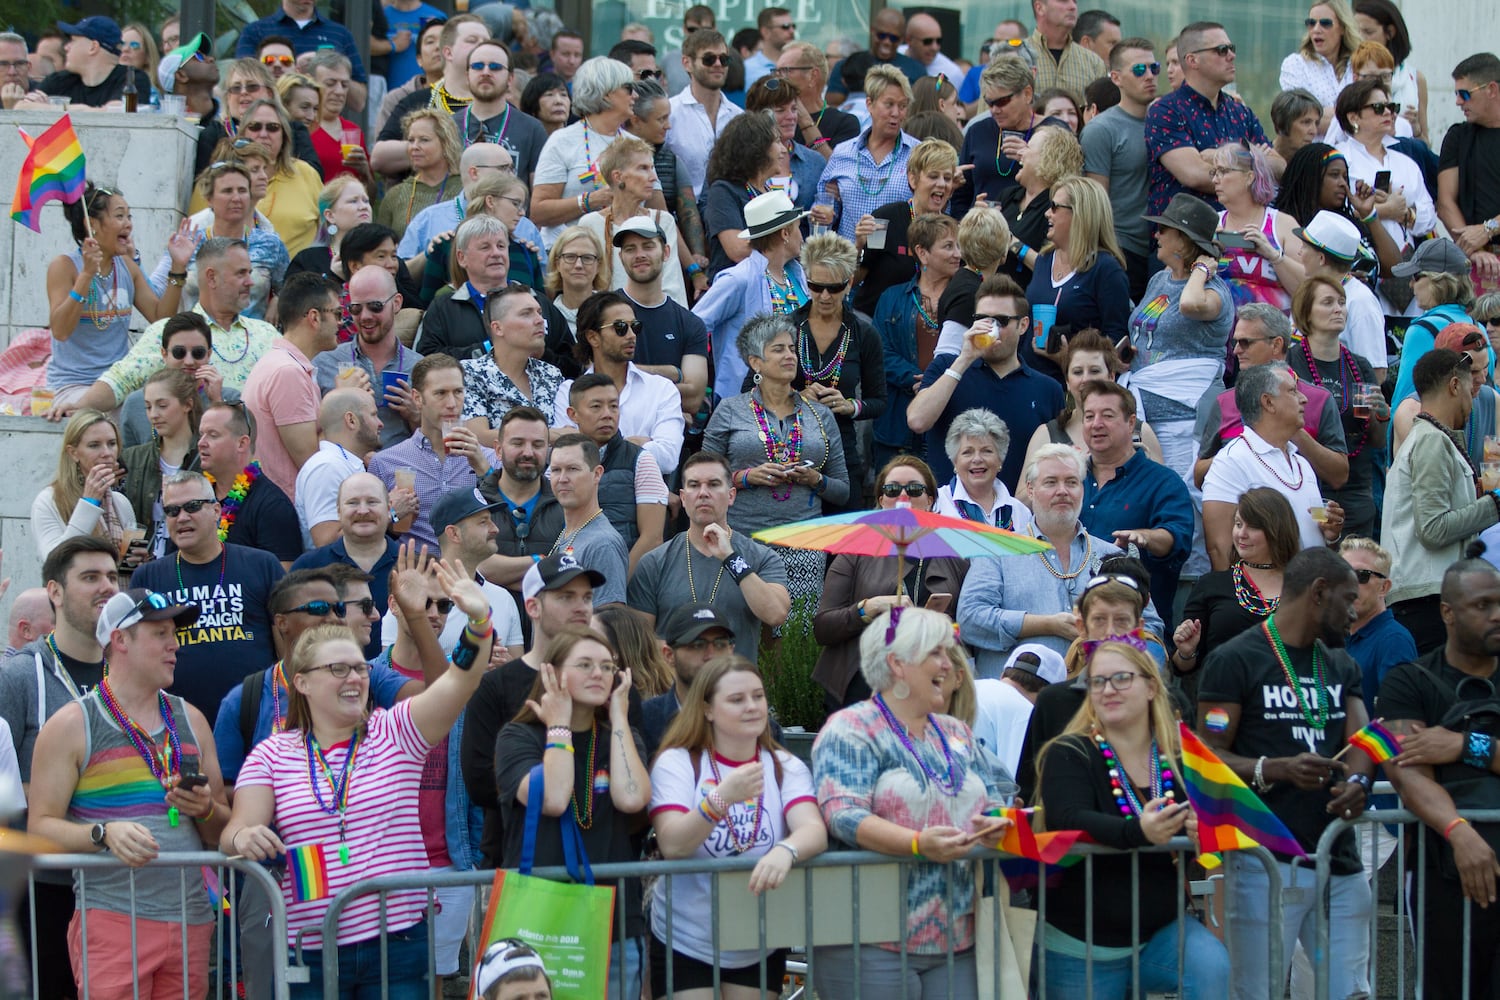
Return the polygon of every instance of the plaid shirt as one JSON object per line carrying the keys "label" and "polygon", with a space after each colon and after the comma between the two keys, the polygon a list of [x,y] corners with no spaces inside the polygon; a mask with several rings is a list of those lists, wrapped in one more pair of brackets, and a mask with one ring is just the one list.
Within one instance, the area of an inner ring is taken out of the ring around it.
{"label": "plaid shirt", "polygon": [[1090,83],[1109,74],[1103,60],[1097,54],[1070,40],[1063,49],[1061,60],[1055,58],[1038,29],[1026,41],[1036,59],[1036,73],[1035,92],[1039,93],[1050,88],[1061,88],[1081,99]]}
{"label": "plaid shirt", "polygon": [[870,130],[866,129],[860,136],[839,144],[824,170],[818,187],[825,190],[831,184],[836,185],[841,206],[838,215],[838,233],[851,241],[855,239],[854,229],[859,219],[882,205],[909,199],[912,195],[907,176],[907,162],[918,140],[902,131],[899,144],[878,164],[867,148]]}

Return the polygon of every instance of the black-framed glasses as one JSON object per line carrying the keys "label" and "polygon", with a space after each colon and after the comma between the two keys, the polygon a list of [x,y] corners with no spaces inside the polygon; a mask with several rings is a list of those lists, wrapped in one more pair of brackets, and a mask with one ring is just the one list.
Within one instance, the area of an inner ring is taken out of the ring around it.
{"label": "black-framed glasses", "polygon": [[796,26],[795,21],[783,24],[774,24],[770,26],[776,29],[786,31],[796,31]]}
{"label": "black-framed glasses", "polygon": [[202,361],[207,358],[209,351],[208,347],[197,346],[190,349],[181,345],[174,345],[170,350],[170,355],[174,360],[182,361],[190,355],[194,361]]}
{"label": "black-framed glasses", "polygon": [[327,617],[331,615],[342,619],[347,616],[347,604],[342,601],[329,601],[320,599],[306,602],[299,606],[289,609],[286,614],[302,613],[315,617]]}
{"label": "black-framed glasses", "polygon": [[1335,23],[1334,19],[1330,18],[1317,18],[1307,17],[1304,22],[1305,27],[1309,29],[1316,27],[1320,27],[1326,30],[1334,27]]}
{"label": "black-framed glasses", "polygon": [[647,68],[636,71],[636,78],[639,80],[654,80],[663,76],[662,71]]}
{"label": "black-framed glasses", "polygon": [[701,63],[706,67],[712,67],[718,65],[723,65],[727,67],[729,63],[729,57],[727,53],[710,53],[701,53],[699,57]]}
{"label": "black-framed glasses", "polygon": [[1129,690],[1133,685],[1135,678],[1142,675],[1132,671],[1121,671],[1105,676],[1093,676],[1088,679],[1089,690],[1094,693],[1102,693],[1107,685],[1117,692],[1124,692]]}
{"label": "black-framed glasses", "polygon": [[1206,52],[1212,52],[1223,58],[1238,51],[1233,43],[1226,43],[1221,45],[1205,47],[1192,51],[1186,54],[1200,54]]}
{"label": "black-framed glasses", "polygon": [[562,265],[571,267],[581,264],[585,266],[591,266],[597,264],[601,258],[598,255],[586,253],[564,253],[557,256]]}
{"label": "black-framed glasses", "polygon": [[842,293],[848,286],[848,281],[837,283],[825,283],[808,280],[807,285],[810,291],[815,294],[821,293],[834,294]]}
{"label": "black-framed glasses", "polygon": [[1499,315],[1482,320],[1482,322],[1487,326],[1500,326],[1500,315]]}
{"label": "black-framed glasses", "polygon": [[1013,93],[996,97],[992,99],[987,98],[986,102],[990,107],[998,110],[1006,107],[1017,97],[1019,92],[1013,92]]}
{"label": "black-framed glasses", "polygon": [[711,639],[706,639],[701,637],[690,642],[683,643],[676,647],[688,649],[700,653],[710,649],[716,653],[727,653],[733,651],[735,644],[735,639],[728,637],[719,637]]}
{"label": "black-framed glasses", "polygon": [[1050,207],[1050,210],[1054,211],[1061,210],[1073,211],[1073,206],[1070,204],[1053,202]]}
{"label": "black-framed glasses", "polygon": [[601,329],[612,329],[615,335],[623,337],[628,332],[640,335],[643,325],[640,320],[629,320],[617,319],[602,326]]}
{"label": "black-framed glasses", "polygon": [[1378,571],[1371,569],[1355,569],[1354,572],[1359,584],[1362,585],[1369,583],[1372,578],[1377,578],[1381,580],[1389,579],[1387,575]]}
{"label": "black-framed glasses", "polygon": [[1022,318],[1025,318],[1025,314],[1010,315],[1004,314],[975,314],[975,320],[988,319],[993,320],[997,328],[1003,328],[1008,326]]}
{"label": "black-framed glasses", "polygon": [[206,506],[218,502],[214,499],[196,499],[180,504],[163,505],[163,516],[169,520],[176,518],[185,511],[189,514],[196,514]]}
{"label": "black-framed glasses", "polygon": [[425,608],[430,611],[435,608],[442,615],[446,616],[453,610],[455,603],[451,598],[432,598],[430,597],[426,599]]}
{"label": "black-framed glasses", "polygon": [[942,41],[941,36],[918,39],[916,40],[918,44],[925,46],[940,45]]}
{"label": "black-framed glasses", "polygon": [[373,597],[369,597],[354,601],[345,601],[346,606],[351,609],[356,609],[367,618],[373,616],[376,610],[376,603]]}
{"label": "black-framed glasses", "polygon": [[488,71],[493,73],[510,70],[507,64],[494,61],[475,61],[468,64],[469,70],[477,72],[484,71]]}
{"label": "black-framed glasses", "polygon": [[368,676],[370,669],[370,664],[363,662],[337,662],[326,664],[322,664],[307,668],[309,672],[319,670],[327,670],[336,679],[345,679],[352,673],[362,677]]}
{"label": "black-framed glasses", "polygon": [[1374,111],[1377,115],[1383,115],[1388,112],[1394,115],[1400,114],[1402,108],[1402,104],[1398,102],[1372,102],[1362,107],[1366,109]]}
{"label": "black-framed glasses", "polygon": [[1159,62],[1146,63],[1132,64],[1131,69],[1132,75],[1138,78],[1142,78],[1149,74],[1154,77],[1159,75],[1161,71],[1161,66]]}
{"label": "black-framed glasses", "polygon": [[883,496],[889,498],[895,498],[903,493],[907,496],[913,498],[924,496],[928,492],[926,484],[919,482],[909,482],[904,484],[898,483],[885,483],[880,487],[880,491]]}
{"label": "black-framed glasses", "polygon": [[368,309],[373,315],[379,315],[384,312],[386,305],[392,301],[397,293],[394,292],[384,300],[374,300],[363,302],[351,302],[348,307],[350,315],[356,317],[360,316],[364,309]]}

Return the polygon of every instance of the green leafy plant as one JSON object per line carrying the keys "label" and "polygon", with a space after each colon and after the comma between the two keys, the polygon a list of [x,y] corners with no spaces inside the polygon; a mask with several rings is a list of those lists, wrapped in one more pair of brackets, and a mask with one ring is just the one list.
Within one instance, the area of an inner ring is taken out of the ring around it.
{"label": "green leafy plant", "polygon": [[803,599],[795,604],[778,640],[762,642],[759,662],[766,686],[768,699],[777,720],[783,727],[801,726],[810,733],[816,733],[825,718],[824,691],[812,678],[812,671],[821,649],[812,633],[812,623],[817,603],[811,599]]}

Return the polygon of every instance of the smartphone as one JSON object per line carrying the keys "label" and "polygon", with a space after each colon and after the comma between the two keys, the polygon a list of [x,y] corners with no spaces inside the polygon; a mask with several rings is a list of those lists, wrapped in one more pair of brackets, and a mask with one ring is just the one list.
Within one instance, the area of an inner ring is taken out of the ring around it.
{"label": "smartphone", "polygon": [[931,593],[924,606],[927,610],[931,610],[941,613],[947,613],[952,605],[953,595],[950,593]]}
{"label": "smartphone", "polygon": [[1253,249],[1253,244],[1239,233],[1228,230],[1220,230],[1215,233],[1215,241],[1227,249],[1246,250]]}
{"label": "smartphone", "polygon": [[206,775],[199,773],[188,773],[183,774],[179,782],[179,787],[185,790],[192,790],[207,785],[209,780]]}
{"label": "smartphone", "polygon": [[1048,332],[1046,344],[1046,350],[1048,354],[1057,354],[1063,349],[1063,338],[1073,335],[1074,330],[1070,325],[1054,324]]}
{"label": "smartphone", "polygon": [[800,467],[805,468],[814,468],[817,464],[811,460],[804,460],[796,464]]}
{"label": "smartphone", "polygon": [[1132,343],[1128,337],[1122,337],[1115,345],[1117,355],[1122,363],[1127,365],[1132,364],[1136,355],[1136,351]]}
{"label": "smartphone", "polygon": [[1375,190],[1386,193],[1390,193],[1391,174],[1391,170],[1381,170],[1376,173],[1373,186]]}

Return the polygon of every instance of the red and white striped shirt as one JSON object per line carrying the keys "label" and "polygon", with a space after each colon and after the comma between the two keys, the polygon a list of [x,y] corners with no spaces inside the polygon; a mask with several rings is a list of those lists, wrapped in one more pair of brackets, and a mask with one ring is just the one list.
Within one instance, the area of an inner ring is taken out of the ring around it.
{"label": "red and white striped shirt", "polygon": [[[288,848],[321,843],[326,858],[329,896],[315,901],[294,903],[290,875],[283,876],[282,891],[287,906],[289,947],[302,930],[304,948],[322,948],[321,925],[333,896],[356,881],[382,875],[425,871],[429,867],[419,822],[418,796],[424,763],[431,748],[410,718],[410,702],[402,702],[389,710],[376,709],[370,718],[349,778],[345,845],[350,856],[348,865],[339,860],[339,817],[320,808],[310,776],[320,783],[323,804],[335,801],[315,757],[310,770],[308,745],[300,731],[289,731],[266,738],[253,749],[240,772],[236,787],[269,786],[275,795],[274,824]],[[351,903],[341,914],[336,944],[344,945],[371,939],[381,933],[379,897],[373,893]],[[387,906],[387,929],[394,932],[415,924],[425,916],[424,892],[391,892]],[[340,773],[349,748],[347,743],[324,749],[328,765],[335,777]]]}

